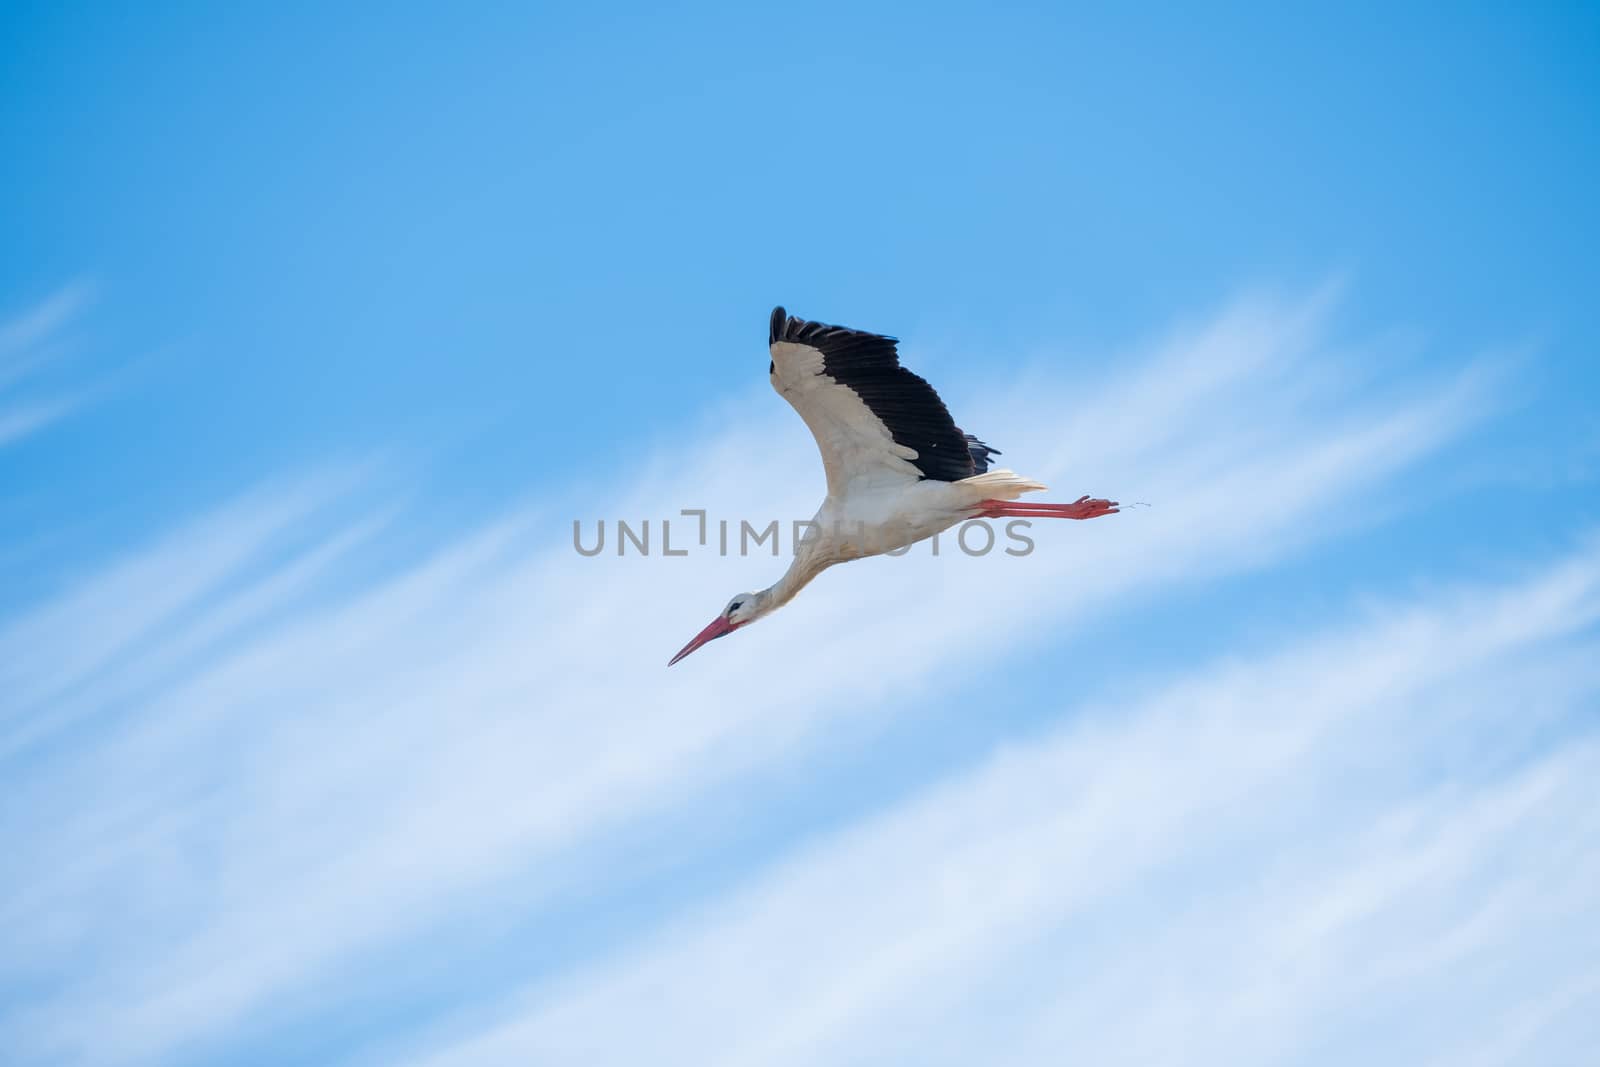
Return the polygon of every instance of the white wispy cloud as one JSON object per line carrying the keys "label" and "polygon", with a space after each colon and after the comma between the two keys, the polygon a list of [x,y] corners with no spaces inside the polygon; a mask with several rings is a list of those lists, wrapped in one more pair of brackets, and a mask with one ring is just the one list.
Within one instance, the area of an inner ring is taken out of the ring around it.
{"label": "white wispy cloud", "polygon": [[[1245,302],[1202,330],[1085,383],[1043,373],[1025,396],[988,396],[961,410],[1021,471],[1050,480],[1065,498],[1095,491],[1158,505],[1098,522],[1033,528],[1038,550],[1026,559],[912,555],[834,570],[781,614],[666,671],[665,658],[736,590],[768,584],[784,560],[579,558],[570,548],[570,516],[531,511],[465,536],[359,590],[331,579],[337,562],[382,550],[378,519],[329,513],[320,484],[251,496],[92,577],[0,628],[8,695],[0,706],[0,756],[9,780],[0,844],[20,876],[0,896],[0,975],[34,991],[0,1021],[18,1055],[95,1060],[152,1058],[335,993],[330,980],[453,913],[514,899],[529,914],[577,871],[577,855],[784,764],[800,764],[828,730],[911,713],[917,697],[963,681],[973,661],[993,670],[1030,642],[1056,641],[1169,587],[1261,567],[1311,541],[1390,514],[1393,480],[1471,426],[1487,407],[1480,371],[1377,393],[1326,372],[1325,300],[1301,304]],[[774,396],[754,408],[766,418],[730,422],[692,457],[609,486],[582,518],[656,518],[701,505],[728,517],[806,517],[822,485],[810,439]],[[831,1012],[848,1021],[855,998],[839,991]],[[827,1018],[790,1024],[800,1034],[829,1032]],[[1145,739],[1165,752],[1173,745],[1152,728]]]}
{"label": "white wispy cloud", "polygon": [[[1589,721],[1563,746],[1528,745],[1528,718],[1547,730],[1587,718],[1600,691],[1600,550],[1593,548],[1521,584],[1437,599],[1289,647],[1262,662],[1220,666],[1132,706],[1083,707],[1066,729],[995,755],[977,769],[803,852],[633,953],[537,989],[505,1020],[448,1041],[426,1064],[615,1063],[1137,1063],[1436,1062],[1558,1062],[1600,993],[1600,929],[1586,919],[1600,881],[1600,818],[1589,800],[1600,757]],[[1568,1039],[1543,1047],[1548,1025]]]}
{"label": "white wispy cloud", "polygon": [[79,281],[63,287],[32,307],[0,321],[0,448],[33,434],[67,414],[78,405],[75,398],[61,395],[23,396],[28,379],[55,356],[74,319],[80,314],[89,296],[89,286]]}

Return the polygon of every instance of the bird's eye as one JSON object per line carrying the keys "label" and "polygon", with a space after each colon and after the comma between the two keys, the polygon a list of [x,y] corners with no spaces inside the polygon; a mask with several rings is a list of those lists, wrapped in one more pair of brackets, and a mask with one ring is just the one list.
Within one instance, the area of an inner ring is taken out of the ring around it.
{"label": "bird's eye", "polygon": [[728,612],[730,614],[741,609],[744,602],[736,601],[729,605]]}

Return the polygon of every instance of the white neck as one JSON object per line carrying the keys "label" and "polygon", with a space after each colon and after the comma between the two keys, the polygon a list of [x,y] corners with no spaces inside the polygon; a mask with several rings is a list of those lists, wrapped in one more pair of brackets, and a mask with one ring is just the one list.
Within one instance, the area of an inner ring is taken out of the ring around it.
{"label": "white neck", "polygon": [[812,580],[835,561],[802,550],[795,558],[783,576],[775,583],[759,593],[762,615],[775,611],[790,601]]}

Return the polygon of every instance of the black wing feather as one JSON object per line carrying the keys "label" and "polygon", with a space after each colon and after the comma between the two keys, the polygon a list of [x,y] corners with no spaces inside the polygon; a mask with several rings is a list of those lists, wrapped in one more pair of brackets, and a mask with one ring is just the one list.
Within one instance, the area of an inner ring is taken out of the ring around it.
{"label": "black wing feather", "polygon": [[900,365],[895,338],[809,321],[788,315],[782,306],[773,309],[769,329],[769,344],[787,342],[815,347],[823,355],[823,374],[853,391],[885,426],[896,443],[918,453],[914,463],[925,480],[957,481],[988,470],[990,457],[1000,453],[958,428],[938,394],[924,379]]}

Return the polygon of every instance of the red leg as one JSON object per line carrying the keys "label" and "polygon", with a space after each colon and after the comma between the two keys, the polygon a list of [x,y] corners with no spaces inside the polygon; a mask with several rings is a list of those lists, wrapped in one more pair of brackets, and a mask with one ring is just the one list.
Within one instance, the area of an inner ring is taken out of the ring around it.
{"label": "red leg", "polygon": [[1014,501],[984,500],[977,507],[976,516],[986,518],[1010,517],[1088,519],[1119,512],[1118,502],[1098,498],[1092,499],[1086,495],[1071,504],[1055,504]]}

